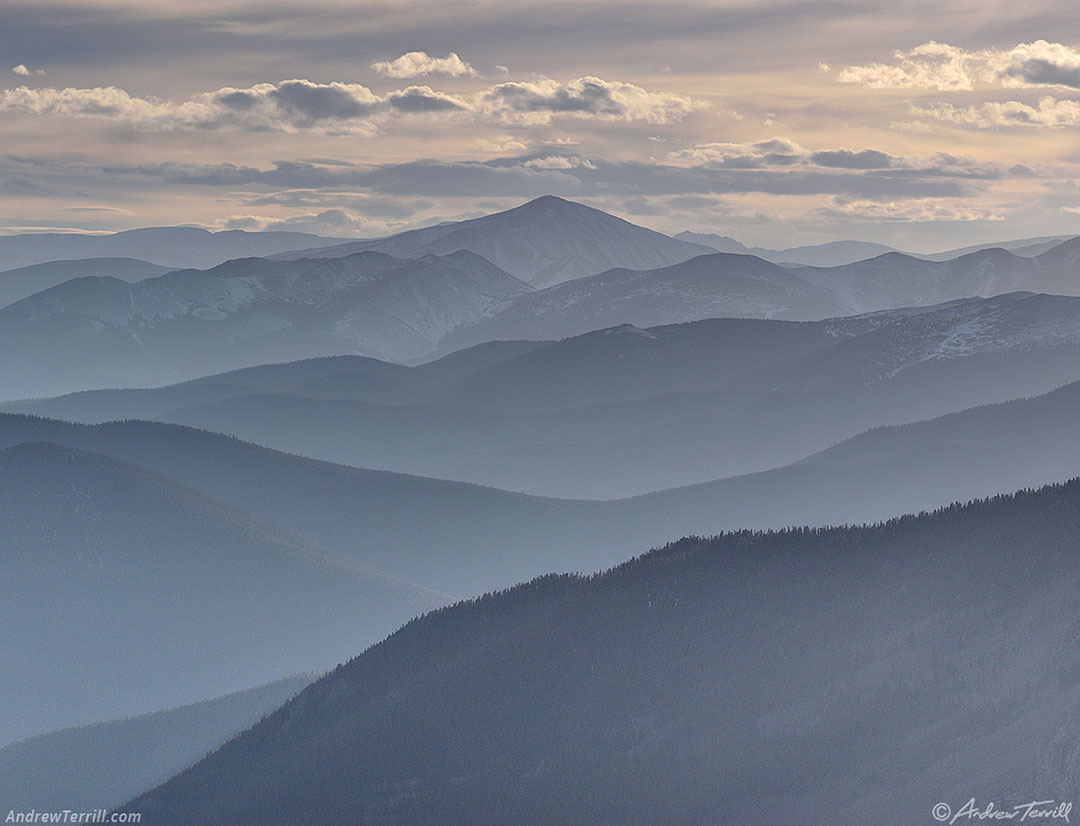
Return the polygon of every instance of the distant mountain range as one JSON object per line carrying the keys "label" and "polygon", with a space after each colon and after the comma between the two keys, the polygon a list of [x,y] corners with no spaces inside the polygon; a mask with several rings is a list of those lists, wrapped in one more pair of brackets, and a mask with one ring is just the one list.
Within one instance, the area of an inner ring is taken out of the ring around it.
{"label": "distant mountain range", "polygon": [[0,309],[0,386],[8,397],[49,394],[76,385],[82,388],[159,384],[267,361],[350,352],[399,359],[427,354],[453,327],[478,319],[487,309],[532,289],[471,252],[459,251],[447,256],[403,259],[369,251],[341,258],[293,261],[240,258],[206,271],[184,270],[130,284],[114,278],[78,278]]}
{"label": "distant mountain range", "polygon": [[39,292],[79,277],[109,277],[132,283],[163,274],[171,268],[129,258],[91,258],[65,261],[53,261],[0,272],[0,308]]}
{"label": "distant mountain range", "polygon": [[202,702],[163,711],[51,732],[0,748],[0,797],[22,810],[90,812],[100,808],[112,808],[161,783],[198,760],[273,711],[309,684],[317,675],[300,675]]}
{"label": "distant mountain range", "polygon": [[[619,549],[635,543],[650,547],[682,534],[711,534],[723,529],[799,524],[857,523],[930,508],[958,499],[987,495],[1070,475],[1080,464],[1078,383],[1041,397],[969,410],[933,421],[871,431],[782,468],[604,503],[545,499],[470,485],[315,462],[200,431],[164,424],[125,421],[92,427],[0,414],[0,446],[45,439],[81,450],[108,454],[124,462],[150,468],[219,501],[364,563],[381,565],[399,577],[452,593],[479,593],[549,570],[593,571],[617,562]],[[767,435],[775,419],[763,417],[761,432]],[[804,412],[797,410],[782,423],[787,426]],[[128,522],[117,512],[117,531]]]}
{"label": "distant mountain range", "polygon": [[556,342],[491,343],[413,368],[356,357],[338,357],[245,369],[156,390],[92,391],[35,403],[6,405],[9,411],[87,422],[137,418],[162,420],[222,432],[290,452],[348,464],[480,483],[520,491],[570,497],[613,498],[780,467],[879,424],[900,424],[1047,391],[1080,379],[1080,298],[1017,294],[819,322],[720,319],[644,329],[625,325]]}
{"label": "distant mountain range", "polygon": [[[786,362],[783,369],[750,372],[774,391],[749,390],[741,402],[713,392],[668,394],[639,407],[634,401],[582,408],[583,416],[562,412],[550,419],[597,441],[595,445],[566,435],[564,448],[540,441],[505,450],[506,463],[489,463],[490,473],[529,474],[527,460],[546,460],[552,488],[571,489],[592,485],[655,491],[669,480],[735,461],[759,461],[772,454],[783,467],[605,503],[544,499],[464,484],[316,462],[184,427],[128,421],[90,427],[12,415],[0,416],[0,445],[47,440],[150,468],[218,500],[369,565],[377,565],[406,580],[451,593],[478,593],[548,570],[594,570],[616,562],[615,549],[633,541],[650,546],[687,533],[709,534],[724,528],[865,521],[1065,476],[1080,463],[1080,415],[1072,397],[1078,384],[1033,401],[967,411],[945,419],[952,431],[933,437],[937,423],[913,424],[899,430],[876,430],[814,456],[802,457],[892,417],[918,418],[967,401],[1025,394],[1024,383],[1056,385],[1070,363],[1076,381],[1076,348],[1047,348],[995,355],[993,349],[956,359],[925,359],[926,347],[915,348],[913,364],[886,382],[865,384],[867,368],[894,368],[876,363],[896,341],[867,332],[880,348],[845,354],[843,345]],[[276,428],[279,442],[315,421],[328,443],[389,444],[389,451],[435,452],[440,442],[460,449],[504,438],[491,422],[508,421],[478,410],[425,418],[405,407],[388,407],[382,421],[363,404],[293,397],[288,403],[260,408],[257,394],[241,410],[249,432],[284,409]],[[526,384],[560,363],[575,364],[555,350],[533,368],[519,364]],[[310,371],[302,365],[284,365],[261,376],[277,383]],[[823,369],[820,393],[803,396],[798,382]],[[653,331],[659,342],[694,341],[689,330]],[[650,358],[645,351],[608,352],[609,364]],[[633,387],[633,375],[648,375],[637,368],[625,373],[625,388]],[[654,415],[652,428],[626,426]],[[970,321],[972,309],[960,307],[958,322]],[[245,371],[254,385],[262,371]],[[992,430],[979,424],[994,414]],[[558,481],[558,472],[582,477]],[[607,392],[620,392],[618,376]],[[473,432],[461,422],[475,420]]]}
{"label": "distant mountain range", "polygon": [[505,271],[538,288],[546,287],[618,267],[645,270],[671,265],[711,251],[709,247],[685,242],[633,224],[596,209],[552,196],[543,196],[514,209],[466,221],[445,223],[380,239],[355,241],[318,250],[294,252],[280,257],[337,257],[370,250],[401,257],[420,257],[426,255],[445,255],[461,250],[468,250],[489,260]]}
{"label": "distant mountain range", "polygon": [[[837,241],[778,250],[759,247],[749,248],[731,237],[714,234],[685,231],[673,236],[678,239],[708,247],[722,253],[750,254],[775,263],[790,266],[807,266],[826,267],[841,266],[901,250],[880,244],[858,241]],[[987,249],[1000,248],[1022,257],[1032,257],[1076,236],[1062,235],[993,242],[930,254],[902,253],[911,257],[933,261],[943,261]]]}
{"label": "distant mountain range", "polygon": [[748,255],[752,255],[774,263],[783,265],[834,266],[851,263],[895,251],[892,247],[874,243],[855,241],[838,241],[778,250],[756,247],[749,248],[731,237],[685,231],[672,236],[678,239],[709,247],[719,252]]}
{"label": "distant mountain range", "polygon": [[368,646],[409,618],[445,602],[446,597],[380,573],[156,473],[112,457],[56,443],[23,441],[0,452],[0,547],[4,552],[4,598],[0,603],[0,648],[4,653],[3,701],[0,705],[0,744],[57,728],[170,707],[238,690],[292,673],[324,669],[354,650]]}
{"label": "distant mountain range", "polygon": [[[1030,257],[990,248],[938,263],[894,252],[838,267],[781,266],[751,255],[715,253],[633,225],[582,205],[548,196],[506,212],[382,239],[289,253],[273,258],[238,258],[207,270],[181,270],[139,280],[140,269],[115,277],[76,277],[0,309],[0,400],[50,396],[81,389],[162,385],[241,367],[322,356],[354,354],[403,363],[414,363],[492,340],[559,339],[626,323],[642,328],[719,317],[816,320],[1021,291],[1080,295],[1080,239],[1067,240]],[[50,263],[10,279],[23,292],[71,273],[105,271],[116,264]],[[566,254],[556,262],[564,282],[539,290],[515,276],[545,284],[556,249]]]}
{"label": "distant mountain range", "polygon": [[315,235],[285,231],[251,232],[236,230],[212,232],[196,227],[154,227],[97,235],[69,233],[40,233],[0,236],[0,269],[7,270],[54,261],[95,258],[133,258],[172,269],[189,268],[207,269],[234,258],[270,255],[291,250],[339,244],[346,239],[325,238]]}
{"label": "distant mountain range", "polygon": [[984,250],[939,263],[894,252],[840,267],[782,267],[752,256],[721,253],[700,257],[661,270],[643,271],[614,270],[525,295],[472,324],[456,329],[439,346],[442,353],[485,341],[509,338],[549,339],[570,336],[625,322],[644,327],[716,317],[771,318],[790,320],[814,320],[914,306],[923,306],[972,297],[988,297],[1018,291],[1080,296],[1080,239],[1073,239],[1029,259],[998,249]]}
{"label": "distant mountain range", "polygon": [[788,320],[814,320],[851,314],[849,307],[826,288],[810,283],[793,272],[753,256],[718,254],[702,256],[659,270],[616,269],[562,284],[521,297],[473,324],[456,329],[439,344],[440,354],[487,341],[516,338],[533,339],[558,339],[624,323],[645,327],[718,317],[773,318]]}
{"label": "distant mountain range", "polygon": [[1080,575],[1074,539],[1080,532],[1080,480],[868,527],[738,534],[679,542],[592,578],[550,577],[428,615],[321,679],[264,721],[167,783],[123,806],[156,824],[353,824],[359,816],[383,824],[583,824],[732,823],[865,823],[883,816],[889,823],[919,823],[939,801],[996,800],[1001,808],[1027,803],[1032,785],[1077,776],[1080,687],[1073,605]]}
{"label": "distant mountain range", "polygon": [[1020,290],[1068,295],[1080,295],[1080,237],[1059,244],[1033,258],[1018,256],[1001,249],[986,249],[941,262],[925,261],[897,253],[891,253],[869,260],[834,268],[801,268],[794,271],[803,279],[829,292],[853,311],[864,312],[897,306],[924,305],[973,296],[987,297]]}

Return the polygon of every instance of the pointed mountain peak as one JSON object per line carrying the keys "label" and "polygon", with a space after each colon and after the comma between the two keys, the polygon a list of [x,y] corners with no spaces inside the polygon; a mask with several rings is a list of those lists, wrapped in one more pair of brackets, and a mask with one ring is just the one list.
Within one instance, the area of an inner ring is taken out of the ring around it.
{"label": "pointed mountain peak", "polygon": [[[505,211],[502,215],[511,214],[533,217],[543,214],[579,214],[584,212],[608,214],[596,209],[580,203],[549,194],[541,196],[525,203],[518,207]],[[614,220],[616,216],[609,216]]]}

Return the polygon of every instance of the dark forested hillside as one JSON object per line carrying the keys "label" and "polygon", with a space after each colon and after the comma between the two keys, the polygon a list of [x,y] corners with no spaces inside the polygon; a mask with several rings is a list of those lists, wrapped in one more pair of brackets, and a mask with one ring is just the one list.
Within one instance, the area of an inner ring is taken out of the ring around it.
{"label": "dark forested hillside", "polygon": [[1080,583],[1080,480],[863,528],[728,534],[712,540],[686,539],[593,578],[551,577],[427,615],[314,684],[266,720],[199,764],[126,806],[154,824],[544,824],[907,824],[930,822],[931,806],[990,795],[1004,804],[1066,797],[1080,771],[1077,588]]}

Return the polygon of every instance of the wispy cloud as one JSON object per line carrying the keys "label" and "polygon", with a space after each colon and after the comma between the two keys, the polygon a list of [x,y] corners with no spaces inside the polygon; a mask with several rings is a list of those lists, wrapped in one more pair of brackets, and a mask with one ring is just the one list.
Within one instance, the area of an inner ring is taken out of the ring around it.
{"label": "wispy cloud", "polygon": [[258,215],[232,215],[218,221],[213,227],[220,229],[239,229],[251,231],[276,231],[283,230],[296,231],[328,236],[354,237],[368,235],[379,235],[393,229],[393,225],[384,221],[376,220],[341,209],[329,209],[318,212],[295,213],[284,218]]}
{"label": "wispy cloud", "polygon": [[937,199],[916,199],[902,202],[835,199],[834,205],[815,209],[814,214],[824,218],[853,218],[872,221],[912,223],[931,222],[953,222],[1004,221],[1005,217],[1000,211],[992,207],[944,201]]}
{"label": "wispy cloud", "polygon": [[971,106],[958,106],[945,102],[938,102],[912,108],[913,112],[919,116],[982,129],[1004,127],[1045,127],[1056,128],[1080,126],[1080,100],[1061,100],[1045,95],[1034,106],[1018,101],[992,102]]}

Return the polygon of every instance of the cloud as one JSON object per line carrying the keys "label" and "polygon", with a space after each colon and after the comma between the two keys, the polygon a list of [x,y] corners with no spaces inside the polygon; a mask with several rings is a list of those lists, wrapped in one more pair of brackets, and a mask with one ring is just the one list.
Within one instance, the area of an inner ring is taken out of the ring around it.
{"label": "cloud", "polygon": [[659,123],[675,122],[700,105],[685,96],[649,91],[635,85],[587,77],[561,83],[544,77],[528,83],[505,83],[469,94],[453,95],[424,86],[412,86],[379,96],[361,84],[336,82],[319,83],[304,79],[258,84],[247,88],[226,87],[178,101],[134,96],[119,87],[15,89],[0,90],[0,114],[28,114],[45,117],[112,119],[143,130],[199,130],[294,131],[313,128],[331,134],[374,134],[380,124],[395,116],[461,116],[479,123],[497,123],[510,126],[544,124],[561,115],[602,119]]}
{"label": "cloud", "polygon": [[18,64],[12,68],[12,72],[17,75],[26,76],[30,75],[30,72],[28,68],[25,64]]}
{"label": "cloud", "polygon": [[535,169],[566,170],[571,169],[583,169],[596,170],[597,166],[588,159],[575,156],[551,155],[553,156],[539,157],[524,161],[523,166]]}
{"label": "cloud", "polygon": [[787,138],[773,138],[751,143],[706,143],[668,154],[671,160],[698,163],[721,168],[758,169],[773,167],[813,166],[829,168],[860,170],[885,169],[902,164],[902,159],[879,150],[865,149],[856,151],[842,148],[812,151]]}
{"label": "cloud", "polygon": [[84,117],[98,117],[122,120],[138,125],[182,125],[195,126],[212,121],[220,114],[216,106],[206,101],[189,100],[177,104],[132,96],[118,87],[99,87],[87,89],[69,88],[60,89],[56,88],[30,89],[24,85],[13,89],[0,90],[0,114],[31,114],[39,116],[79,118]]}
{"label": "cloud", "polygon": [[856,84],[875,89],[923,88],[944,91],[964,91],[974,89],[977,84],[1010,88],[1048,86],[1063,86],[1080,89],[1080,50],[1059,43],[1037,40],[1030,43],[1021,43],[1009,49],[991,49],[972,51],[931,40],[908,51],[896,51],[893,64],[874,63],[847,67],[837,75],[837,82]]}
{"label": "cloud", "polygon": [[510,137],[503,137],[501,138],[483,138],[475,140],[472,145],[476,148],[486,152],[498,154],[509,152],[519,152],[528,149],[527,144],[516,138]]}
{"label": "cloud", "polygon": [[328,209],[320,212],[299,213],[282,218],[253,215],[231,215],[219,221],[213,226],[217,229],[241,229],[251,231],[278,231],[283,230],[312,233],[317,235],[347,237],[369,237],[385,234],[390,227],[387,223],[351,213],[341,209]]}
{"label": "cloud", "polygon": [[1011,87],[1053,85],[1080,88],[1080,50],[1056,43],[1040,40],[1027,44],[1020,44],[999,59],[993,67],[1002,84]]}
{"label": "cloud", "polygon": [[721,167],[712,164],[615,161],[595,155],[584,156],[547,147],[518,157],[495,157],[481,161],[422,160],[378,165],[321,164],[298,161],[278,161],[268,168],[230,163],[200,164],[170,162],[142,164],[120,162],[105,164],[0,156],[0,176],[29,176],[57,191],[150,193],[193,187],[213,187],[244,204],[296,209],[317,214],[331,207],[372,216],[374,200],[413,205],[417,200],[477,198],[524,199],[550,193],[578,199],[599,193],[612,198],[684,196],[720,197],[751,193],[773,196],[843,196],[853,201],[897,202],[920,198],[978,198],[993,182],[1004,178],[1005,172],[940,154],[917,164],[908,159],[905,166],[874,170],[798,165],[757,168]]}
{"label": "cloud", "polygon": [[422,51],[411,51],[391,61],[374,62],[370,65],[378,74],[393,78],[411,78],[435,74],[448,75],[453,77],[476,76],[477,72],[472,66],[461,60],[456,53],[450,51],[445,58],[433,57]]}
{"label": "cloud", "polygon": [[393,108],[401,112],[415,113],[466,112],[470,107],[465,100],[449,95],[435,91],[427,86],[414,86],[403,90],[389,93],[386,97],[386,102]]}
{"label": "cloud", "polygon": [[136,215],[137,213],[128,209],[118,207],[101,205],[89,206],[66,207],[61,211],[68,212],[105,213],[112,213],[126,215]]}
{"label": "cloud", "polygon": [[913,106],[912,110],[919,116],[979,128],[1022,127],[1045,127],[1056,128],[1080,126],[1080,100],[1061,100],[1046,96],[1041,98],[1035,107],[1019,101],[991,102],[975,106],[962,107],[943,102],[938,102],[923,106]]}
{"label": "cloud", "polygon": [[889,154],[876,150],[867,149],[856,151],[845,149],[837,149],[814,152],[810,157],[811,163],[824,167],[854,169],[880,169],[887,168],[893,165],[895,158]]}
{"label": "cloud", "polygon": [[[328,84],[319,84],[304,80],[289,80],[265,91],[265,96],[274,102],[279,110],[294,117],[298,123],[312,123],[322,120],[347,120],[370,116],[379,100],[365,87],[355,84],[332,83]],[[236,92],[218,99],[235,99],[236,95],[247,95],[240,109],[248,109],[254,102],[251,92]]]}
{"label": "cloud", "polygon": [[952,222],[1001,221],[1006,219],[998,211],[989,207],[950,203],[935,199],[917,199],[901,202],[834,199],[833,206],[817,208],[813,214],[824,219],[855,218],[876,222],[901,222],[905,223],[928,222]]}
{"label": "cloud", "polygon": [[496,85],[479,97],[478,106],[490,118],[504,122],[519,122],[525,124],[548,123],[554,115],[589,116],[607,120],[640,120],[655,124],[676,122],[703,105],[692,100],[688,96],[665,92],[652,92],[634,84],[605,81],[589,75],[563,83],[544,77],[526,82],[507,82]]}
{"label": "cloud", "polygon": [[971,56],[962,49],[934,41],[929,41],[907,52],[897,51],[894,55],[896,62],[893,66],[875,62],[867,65],[846,67],[837,75],[837,82],[861,85],[871,89],[929,88],[945,91],[968,90],[973,88],[969,67]]}
{"label": "cloud", "polygon": [[892,131],[923,136],[934,134],[934,127],[929,124],[915,120],[917,121],[891,121],[887,127]]}

